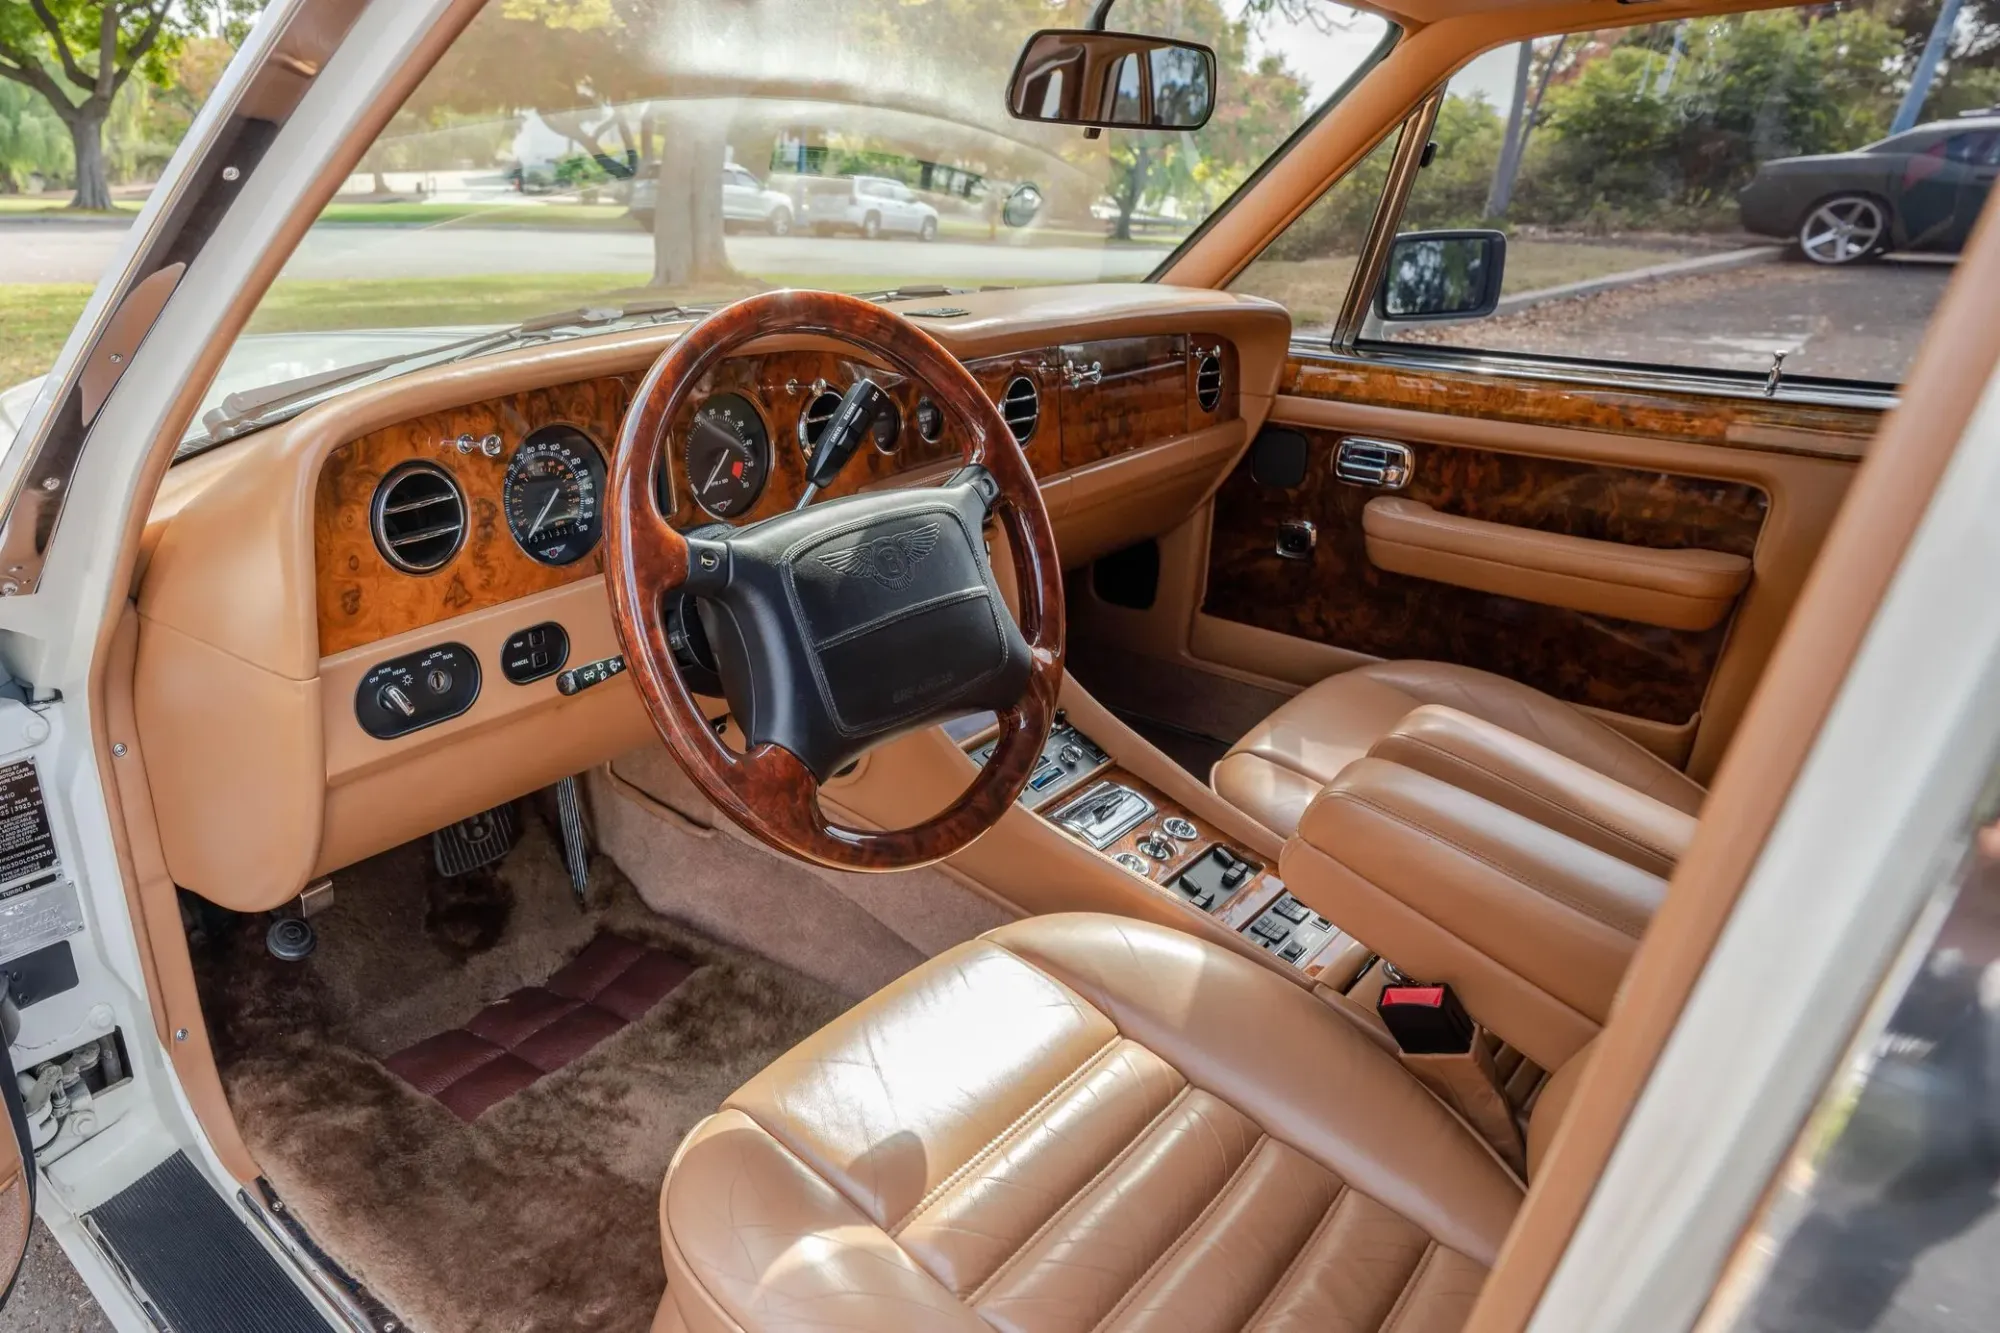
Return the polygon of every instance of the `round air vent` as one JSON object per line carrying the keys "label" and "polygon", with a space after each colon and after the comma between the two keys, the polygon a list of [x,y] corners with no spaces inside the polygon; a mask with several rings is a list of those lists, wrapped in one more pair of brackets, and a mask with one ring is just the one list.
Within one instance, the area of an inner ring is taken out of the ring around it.
{"label": "round air vent", "polygon": [[825,427],[840,406],[842,395],[829,389],[819,393],[810,400],[799,420],[798,429],[799,440],[803,452],[810,456],[815,448]]}
{"label": "round air vent", "polygon": [[1008,382],[1000,403],[1001,413],[1017,443],[1025,444],[1034,434],[1038,426],[1040,405],[1038,388],[1034,380],[1026,376],[1018,376]]}
{"label": "round air vent", "polygon": [[1208,350],[1201,353],[1196,367],[1195,388],[1198,404],[1204,412],[1214,412],[1219,404],[1223,390],[1223,371],[1220,357],[1216,351]]}
{"label": "round air vent", "polygon": [[379,551],[392,565],[406,572],[418,574],[433,572],[449,562],[462,546],[466,532],[466,507],[462,491],[447,471],[429,462],[409,462],[391,471],[377,487],[372,504],[371,525]]}

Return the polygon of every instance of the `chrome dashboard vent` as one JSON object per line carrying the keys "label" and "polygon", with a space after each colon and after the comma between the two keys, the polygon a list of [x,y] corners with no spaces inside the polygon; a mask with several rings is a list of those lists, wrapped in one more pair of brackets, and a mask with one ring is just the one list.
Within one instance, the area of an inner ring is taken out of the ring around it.
{"label": "chrome dashboard vent", "polygon": [[457,554],[465,541],[467,508],[462,490],[448,472],[435,464],[420,461],[407,463],[393,470],[378,484],[371,506],[371,528],[380,553],[395,567],[411,574],[426,574],[441,568]]}
{"label": "chrome dashboard vent", "polygon": [[1035,434],[1039,423],[1040,404],[1038,387],[1033,379],[1024,375],[1017,376],[1008,382],[1000,402],[1001,413],[1017,443],[1024,444]]}
{"label": "chrome dashboard vent", "polygon": [[1223,390],[1223,370],[1220,357],[1215,350],[1204,350],[1200,355],[1196,365],[1195,390],[1198,403],[1203,412],[1213,413],[1219,405]]}
{"label": "chrome dashboard vent", "polygon": [[842,394],[829,389],[816,394],[808,403],[798,422],[798,432],[801,450],[809,456],[816,447],[825,427],[838,409],[842,401]]}

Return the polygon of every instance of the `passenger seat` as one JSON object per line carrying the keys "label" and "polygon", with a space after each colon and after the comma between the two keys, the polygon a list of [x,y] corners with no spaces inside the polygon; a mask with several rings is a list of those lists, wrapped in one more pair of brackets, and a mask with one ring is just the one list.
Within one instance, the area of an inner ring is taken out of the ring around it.
{"label": "passenger seat", "polygon": [[[1688,816],[1698,814],[1705,788],[1636,743],[1575,707],[1505,677],[1466,667],[1430,661],[1389,661],[1353,669],[1312,686],[1272,713],[1233,745],[1211,771],[1211,785],[1221,797],[1283,838],[1293,836],[1306,807],[1345,767],[1397,732],[1396,744],[1420,744],[1427,719],[1404,725],[1417,710],[1438,704],[1509,732]],[[1438,777],[1454,780],[1450,774],[1430,768]]]}

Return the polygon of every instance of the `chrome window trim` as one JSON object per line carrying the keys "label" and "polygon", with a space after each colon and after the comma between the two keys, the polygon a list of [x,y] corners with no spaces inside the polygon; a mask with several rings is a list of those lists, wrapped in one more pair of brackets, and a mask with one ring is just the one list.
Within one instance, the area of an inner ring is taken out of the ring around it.
{"label": "chrome window trim", "polygon": [[1765,403],[1864,409],[1886,412],[1899,404],[1899,394],[1885,390],[1818,387],[1788,379],[1772,397],[1764,393],[1762,376],[1743,381],[1720,372],[1678,371],[1623,366],[1614,362],[1583,366],[1526,355],[1433,349],[1374,342],[1362,347],[1331,348],[1320,338],[1292,338],[1290,354],[1302,360],[1360,367],[1402,369],[1428,373],[1485,375],[1610,390],[1634,390],[1735,398]]}
{"label": "chrome window trim", "polygon": [[1336,348],[1351,349],[1357,341],[1368,316],[1372,296],[1382,279],[1398,224],[1423,165],[1423,160],[1447,90],[1441,83],[1404,119],[1378,205],[1361,249],[1329,341]]}

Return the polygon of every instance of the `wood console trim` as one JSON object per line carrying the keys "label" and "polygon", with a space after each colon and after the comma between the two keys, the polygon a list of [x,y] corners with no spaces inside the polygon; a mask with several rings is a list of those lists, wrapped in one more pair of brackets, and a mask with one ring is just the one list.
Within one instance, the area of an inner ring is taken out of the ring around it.
{"label": "wood console trim", "polygon": [[1403,367],[1390,363],[1290,355],[1286,362],[1279,393],[1309,399],[1326,399],[1458,416],[1847,460],[1862,458],[1884,415],[1878,410],[1814,405],[1688,392],[1623,388],[1479,372]]}

